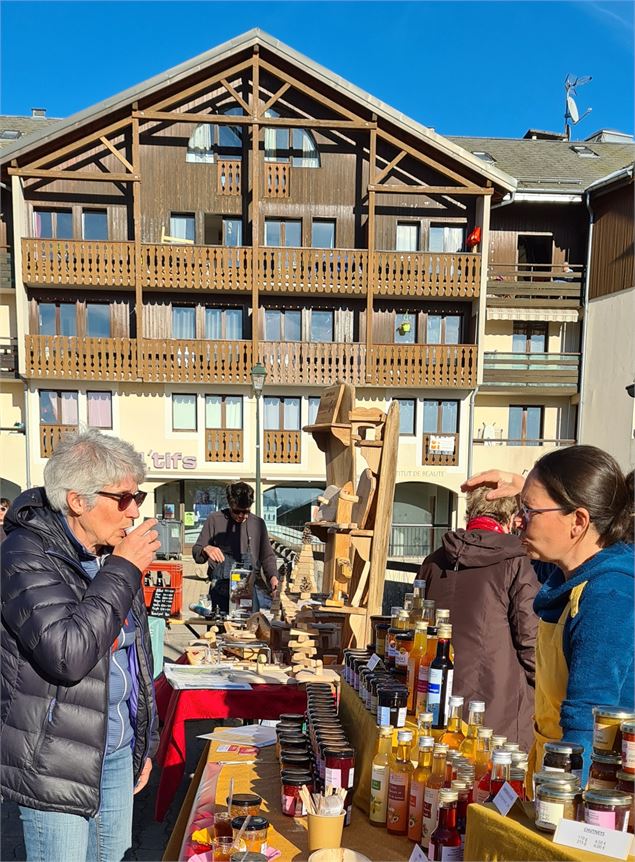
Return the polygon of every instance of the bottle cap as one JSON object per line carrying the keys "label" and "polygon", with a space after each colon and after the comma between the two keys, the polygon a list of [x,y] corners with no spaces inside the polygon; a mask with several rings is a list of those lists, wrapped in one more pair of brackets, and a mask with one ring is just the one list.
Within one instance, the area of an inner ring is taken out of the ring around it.
{"label": "bottle cap", "polygon": [[451,638],[452,634],[452,625],[448,623],[441,623],[438,627],[438,637],[441,639],[447,639]]}
{"label": "bottle cap", "polygon": [[438,608],[436,611],[436,619],[438,623],[441,620],[449,620],[450,616],[450,610],[448,609]]}
{"label": "bottle cap", "polygon": [[424,579],[416,579],[413,583],[413,587],[416,588],[424,590],[426,585],[426,580]]}
{"label": "bottle cap", "polygon": [[432,723],[433,719],[433,713],[424,712],[419,714],[418,719],[418,723],[419,727],[424,723]]}
{"label": "bottle cap", "polygon": [[496,764],[506,765],[505,764],[511,765],[512,760],[511,756],[511,752],[501,749],[497,749],[492,752],[492,762]]}
{"label": "bottle cap", "polygon": [[450,708],[455,708],[462,707],[464,703],[464,698],[461,696],[456,696],[452,695],[449,699],[449,704]]}
{"label": "bottle cap", "polygon": [[417,621],[415,624],[415,631],[419,632],[428,630],[427,629],[427,622],[423,621]]}
{"label": "bottle cap", "polygon": [[499,735],[492,736],[492,745],[496,748],[501,748],[507,742],[507,737]]}
{"label": "bottle cap", "polygon": [[393,732],[393,725],[382,725],[379,729],[379,737],[385,737],[392,736]]}
{"label": "bottle cap", "polygon": [[434,737],[428,736],[420,736],[418,739],[418,747],[420,750],[426,748],[434,748],[435,744]]}
{"label": "bottle cap", "polygon": [[398,744],[402,744],[411,743],[413,738],[413,732],[408,730],[398,730]]}
{"label": "bottle cap", "polygon": [[424,600],[423,604],[424,608],[434,608],[435,604],[435,600],[425,599]]}
{"label": "bottle cap", "polygon": [[504,750],[512,752],[513,751],[518,751],[520,747],[518,743],[510,742],[505,742],[503,746]]}
{"label": "bottle cap", "polygon": [[456,779],[451,781],[451,789],[458,791],[467,790],[468,786],[467,780],[460,779]]}
{"label": "bottle cap", "polygon": [[458,798],[458,793],[456,790],[443,788],[439,792],[439,803],[443,804],[444,803],[448,804],[453,802],[457,802]]}
{"label": "bottle cap", "polygon": [[391,616],[397,616],[398,614],[402,609],[400,606],[394,606],[396,607],[391,607]]}
{"label": "bottle cap", "polygon": [[469,702],[469,711],[481,713],[485,711],[485,703],[482,701],[477,701],[473,700]]}
{"label": "bottle cap", "polygon": [[405,609],[401,609],[398,614],[398,618],[402,620],[409,619],[410,615],[409,611]]}
{"label": "bottle cap", "polygon": [[437,754],[447,754],[448,748],[449,747],[445,744],[441,743],[435,743],[434,748],[434,753]]}
{"label": "bottle cap", "polygon": [[493,738],[493,729],[485,727],[479,727],[477,730],[477,736],[480,738]]}

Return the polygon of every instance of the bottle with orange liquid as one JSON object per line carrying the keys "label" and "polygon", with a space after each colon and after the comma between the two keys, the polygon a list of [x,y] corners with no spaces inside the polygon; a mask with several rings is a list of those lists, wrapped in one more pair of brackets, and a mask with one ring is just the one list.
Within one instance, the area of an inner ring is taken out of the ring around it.
{"label": "bottle with orange liquid", "polygon": [[412,742],[412,731],[400,730],[398,734],[398,745],[396,755],[390,766],[388,789],[387,822],[387,831],[392,834],[406,835],[408,830],[408,812],[410,793],[410,784],[414,768],[410,758],[410,749]]}
{"label": "bottle with orange liquid", "polygon": [[414,708],[415,713],[427,712],[427,695],[429,668],[436,655],[438,636],[438,630],[436,626],[428,626],[426,638],[426,650],[424,655],[420,660],[416,689]]}
{"label": "bottle with orange liquid", "polygon": [[446,759],[448,748],[444,745],[438,743],[434,746],[433,753],[432,771],[427,781],[424,792],[421,845],[424,850],[428,848],[431,835],[437,827],[439,794],[445,783]]}
{"label": "bottle with orange liquid", "polygon": [[434,738],[430,736],[420,736],[418,742],[419,757],[417,765],[412,776],[409,803],[408,838],[413,841],[417,842],[421,840],[424,796],[425,786],[431,773],[433,756]]}
{"label": "bottle with orange liquid", "polygon": [[484,802],[487,797],[483,795],[484,791],[489,787],[483,787],[483,792],[479,792],[479,783],[488,774],[491,767],[491,742],[493,731],[491,728],[480,727],[478,731],[477,736],[477,747],[475,761],[475,777],[473,791],[473,798],[475,802]]}
{"label": "bottle with orange liquid", "polygon": [[407,711],[412,714],[415,710],[416,700],[416,690],[420,663],[426,652],[427,630],[427,623],[423,621],[418,621],[415,625],[415,632],[413,645],[409,653],[407,677],[408,693]]}
{"label": "bottle with orange liquid", "polygon": [[416,738],[414,738],[413,745],[411,749],[411,760],[416,764],[419,756],[418,739],[425,736],[432,737],[432,719],[433,717],[431,713],[424,712],[417,715],[417,725]]}
{"label": "bottle with orange liquid", "polygon": [[461,754],[473,763],[476,756],[478,729],[483,726],[485,703],[482,701],[473,701],[469,702],[469,712],[467,734],[459,749]]}
{"label": "bottle with orange liquid", "polygon": [[450,750],[458,751],[465,738],[461,728],[462,720],[462,712],[464,701],[464,697],[452,695],[449,699],[450,715],[449,713],[447,728],[441,737],[440,742],[447,745]]}

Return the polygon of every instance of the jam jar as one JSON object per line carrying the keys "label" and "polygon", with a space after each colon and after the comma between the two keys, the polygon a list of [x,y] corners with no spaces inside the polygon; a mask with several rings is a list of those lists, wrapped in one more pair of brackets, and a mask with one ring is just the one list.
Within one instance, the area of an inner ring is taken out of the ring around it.
{"label": "jam jar", "polygon": [[300,788],[305,785],[310,793],[314,793],[313,776],[309,773],[299,773],[283,771],[281,775],[281,799],[282,813],[288,816],[295,817],[305,816],[307,811],[300,796]]}
{"label": "jam jar", "polygon": [[543,783],[536,787],[535,809],[536,813],[535,824],[538,829],[549,832],[555,832],[559,822],[564,818],[571,820],[577,820],[580,791],[574,787],[555,784]]}
{"label": "jam jar", "polygon": [[635,721],[631,720],[623,721],[621,726],[622,738],[622,770],[628,773],[635,774]]}
{"label": "jam jar", "polygon": [[580,790],[580,782],[577,777],[570,773],[561,773],[555,772],[541,771],[533,774],[532,780],[533,798],[535,800],[539,786],[547,783],[572,789]]}
{"label": "jam jar", "polygon": [[622,707],[606,706],[595,706],[592,711],[594,716],[593,743],[593,751],[601,754],[606,753],[622,754],[622,740],[621,723],[635,719],[635,713]]}
{"label": "jam jar", "polygon": [[375,630],[375,653],[382,659],[384,659],[386,651],[386,640],[387,632],[390,627],[390,621],[378,623]]}
{"label": "jam jar", "polygon": [[378,689],[377,726],[384,726],[391,725],[395,728],[401,728],[405,727],[406,720],[408,693],[407,688],[400,686],[391,685],[391,686]]}
{"label": "jam jar", "polygon": [[542,770],[547,771],[563,772],[574,774],[581,780],[583,768],[583,746],[576,743],[571,743],[563,741],[545,743],[544,748],[544,756]]}
{"label": "jam jar", "polygon": [[585,823],[619,831],[627,831],[633,800],[630,794],[616,790],[600,789],[590,789],[583,792],[584,805],[583,810]]}
{"label": "jam jar", "polygon": [[[259,816],[253,816],[250,820],[241,839],[241,845],[239,849],[246,850],[252,852],[266,854],[267,850],[267,837],[269,826],[269,822],[265,817]],[[234,840],[236,839],[244,823],[245,817],[242,816],[233,818],[231,822]]]}
{"label": "jam jar", "polygon": [[634,833],[635,819],[635,774],[634,774],[621,771],[617,773],[617,790],[630,794],[632,798],[631,809],[628,825],[628,830],[630,833]]}
{"label": "jam jar", "polygon": [[587,785],[587,789],[615,789],[617,782],[617,773],[621,767],[621,756],[611,753],[601,754],[593,753],[591,754],[591,765]]}
{"label": "jam jar", "polygon": [[324,781],[325,787],[343,788],[347,790],[344,806],[345,816],[344,826],[350,825],[351,820],[355,759],[355,752],[352,747],[340,746],[336,748],[325,748],[324,753],[325,772]]}
{"label": "jam jar", "polygon": [[[229,809],[229,813],[232,818],[240,816],[245,816],[249,815],[254,816],[260,813],[262,798],[256,794],[247,793],[243,794],[234,794],[231,801],[232,803]],[[229,807],[229,796],[226,801]]]}

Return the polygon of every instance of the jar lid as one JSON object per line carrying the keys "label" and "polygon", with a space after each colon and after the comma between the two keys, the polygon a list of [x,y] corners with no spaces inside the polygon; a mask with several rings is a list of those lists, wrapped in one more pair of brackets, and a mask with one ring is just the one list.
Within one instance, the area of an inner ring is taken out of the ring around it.
{"label": "jar lid", "polygon": [[434,754],[447,754],[448,749],[448,745],[441,743],[435,743],[434,748]]}
{"label": "jar lid", "polygon": [[505,742],[503,746],[503,750],[511,752],[518,751],[520,747],[518,743],[512,742]]}
{"label": "jar lid", "polygon": [[298,752],[286,752],[282,758],[285,762],[294,763],[301,763],[310,760],[309,755]]}
{"label": "jar lid", "polygon": [[630,720],[623,721],[621,725],[621,729],[623,733],[635,734],[635,720],[629,719]]}
{"label": "jar lid", "polygon": [[[263,802],[260,795],[248,793],[242,794],[234,794],[232,798],[232,803],[238,805],[259,805]],[[226,803],[229,804],[229,797],[227,797]]]}
{"label": "jar lid", "polygon": [[580,782],[579,778],[575,775],[571,773],[543,770],[534,774],[533,778],[535,786],[545,783],[563,785],[572,785],[579,788]]}
{"label": "jar lid", "polygon": [[304,773],[297,772],[291,772],[284,770],[281,773],[281,779],[283,784],[300,787],[303,785],[311,785],[313,782],[313,778],[312,774],[308,772]]}
{"label": "jar lid", "polygon": [[624,707],[616,706],[595,706],[592,710],[593,716],[628,720],[635,719],[635,712]]}
{"label": "jar lid", "polygon": [[558,799],[567,800],[574,799],[579,792],[579,788],[568,786],[561,784],[549,783],[545,782],[536,786],[536,792],[540,797],[547,796]]}
{"label": "jar lid", "polygon": [[284,722],[299,723],[304,723],[304,714],[286,713],[280,715],[280,721]]}
{"label": "jar lid", "polygon": [[[267,818],[260,816],[251,816],[249,822],[246,827],[246,832],[264,830],[268,828],[269,824],[269,820]],[[246,817],[241,815],[233,818],[231,822],[232,829],[240,830],[242,827]]]}
{"label": "jar lid", "polygon": [[492,745],[495,747],[502,747],[507,741],[507,737],[500,735],[492,735]]}
{"label": "jar lid", "polygon": [[627,773],[623,771],[618,771],[616,774],[616,778],[620,781],[632,783],[635,783],[635,774],[631,773]]}
{"label": "jar lid", "polygon": [[610,806],[629,807],[632,805],[633,797],[628,793],[616,790],[603,788],[601,789],[591,789],[583,791],[583,799],[585,803],[597,804]]}
{"label": "jar lid", "polygon": [[402,632],[397,634],[395,639],[398,641],[405,641],[413,639],[413,634],[412,630]]}
{"label": "jar lid", "polygon": [[440,623],[437,628],[438,628],[438,635],[439,639],[450,639],[452,636],[452,625],[448,623]]}
{"label": "jar lid", "polygon": [[620,766],[622,762],[621,754],[611,753],[605,753],[601,754],[593,752],[591,754],[591,762],[616,766]]}
{"label": "jar lid", "polygon": [[550,752],[560,754],[582,754],[584,750],[583,745],[575,743],[563,741],[558,741],[556,742],[548,742],[544,744],[544,750]]}
{"label": "jar lid", "polygon": [[353,758],[355,755],[355,751],[352,747],[344,746],[338,747],[326,748],[324,752],[324,757],[347,758]]}
{"label": "jar lid", "polygon": [[286,744],[297,745],[307,742],[307,737],[303,734],[299,733],[295,735],[288,734],[280,735],[279,740],[280,745],[282,746]]}

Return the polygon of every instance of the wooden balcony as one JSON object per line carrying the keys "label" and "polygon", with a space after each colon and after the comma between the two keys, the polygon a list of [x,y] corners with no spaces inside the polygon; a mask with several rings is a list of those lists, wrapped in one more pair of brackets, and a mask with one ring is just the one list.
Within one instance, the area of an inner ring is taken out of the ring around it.
{"label": "wooden balcony", "polygon": [[484,356],[483,387],[491,391],[508,389],[546,392],[558,390],[558,394],[575,394],[578,388],[580,357],[579,353],[510,353],[486,352]]}
{"label": "wooden balcony", "polygon": [[139,377],[148,382],[167,383],[220,383],[237,384],[250,383],[250,371],[252,367],[252,343],[248,341],[221,341],[180,339],[152,339],[140,340],[138,350],[138,367]]}
{"label": "wooden balcony", "polygon": [[290,194],[290,188],[291,168],[289,164],[285,162],[272,162],[264,161],[264,198],[288,198]]}
{"label": "wooden balcony", "polygon": [[459,437],[458,433],[449,434],[441,432],[437,434],[424,434],[423,439],[423,464],[433,466],[454,466],[458,465],[459,457],[458,446],[459,448]]}
{"label": "wooden balcony", "polygon": [[517,307],[542,305],[547,308],[556,309],[579,308],[582,302],[582,286],[585,268],[581,265],[570,266],[567,271],[563,266],[548,264],[497,264],[489,267],[487,285],[487,305],[491,307]]}
{"label": "wooden balcony", "polygon": [[301,461],[301,431],[275,430],[264,430],[264,450],[263,461],[266,463],[278,463],[299,464]]}
{"label": "wooden balcony", "polygon": [[217,194],[225,196],[240,196],[241,192],[241,172],[242,164],[241,160],[219,160],[217,164]]}
{"label": "wooden balcony", "polygon": [[329,385],[338,381],[361,385],[365,382],[365,365],[366,349],[363,344],[354,343],[262,342],[259,348],[259,360],[267,370],[267,384],[317,385]]}
{"label": "wooden balcony", "polygon": [[26,335],[26,373],[28,377],[74,380],[113,381],[133,381],[137,379],[137,343],[134,339],[124,338],[99,338]]}
{"label": "wooden balcony", "polygon": [[24,283],[31,285],[53,286],[66,285],[105,287],[135,287],[135,265],[134,244],[130,242],[116,242],[37,239],[22,239],[22,271]]}
{"label": "wooden balcony", "polygon": [[367,288],[367,270],[368,254],[365,250],[342,249],[281,248],[259,248],[256,253],[257,279],[261,292],[307,294],[311,295],[335,293],[365,295]]}
{"label": "wooden balcony", "polygon": [[478,297],[480,292],[481,262],[480,254],[457,253],[445,254],[426,252],[403,252],[381,251],[376,253],[376,264],[375,291],[377,295],[386,296],[462,297],[473,298]]}
{"label": "wooden balcony", "polygon": [[206,462],[239,462],[243,460],[243,433],[242,429],[205,429]]}
{"label": "wooden balcony", "polygon": [[18,366],[17,339],[12,337],[0,339],[0,373],[5,377],[15,376]]}
{"label": "wooden balcony", "polygon": [[193,246],[194,245],[162,244],[143,244],[141,248],[142,260],[141,269],[144,288],[156,289],[203,290],[226,292],[243,292],[252,290],[252,248],[242,247]]}
{"label": "wooden balcony", "polygon": [[43,458],[49,458],[53,452],[55,447],[59,441],[66,433],[75,432],[78,430],[76,426],[59,424],[40,424],[40,456]]}
{"label": "wooden balcony", "polygon": [[476,385],[477,355],[477,345],[462,344],[458,345],[425,345],[381,344],[370,347],[370,358],[368,383],[377,386],[400,386],[416,388],[472,388]]}

